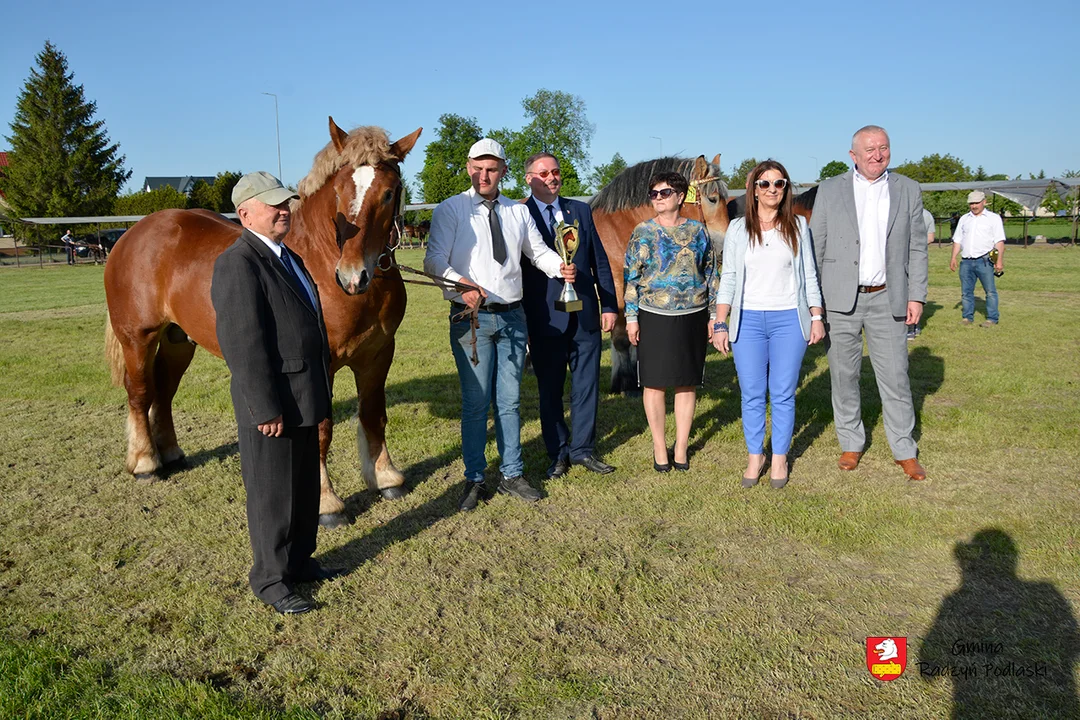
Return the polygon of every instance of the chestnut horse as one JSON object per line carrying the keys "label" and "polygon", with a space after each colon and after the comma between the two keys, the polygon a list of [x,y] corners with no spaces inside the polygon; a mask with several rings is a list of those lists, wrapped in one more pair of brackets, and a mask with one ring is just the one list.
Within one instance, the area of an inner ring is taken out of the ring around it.
{"label": "chestnut horse", "polygon": [[[299,183],[300,200],[293,203],[292,229],[285,242],[300,255],[318,287],[331,350],[331,376],[346,365],[354,372],[359,404],[358,444],[362,475],[368,487],[391,499],[402,497],[404,477],[393,465],[385,443],[386,409],[385,382],[394,354],[394,335],[405,313],[406,293],[399,273],[391,261],[403,184],[399,164],[414,147],[421,128],[391,144],[384,129],[364,126],[346,134],[329,118],[330,142],[316,155],[311,172]],[[174,429],[171,402],[198,345],[220,357],[210,290],[214,260],[238,238],[242,228],[217,214],[203,210],[164,210],[146,217],[125,233],[110,254],[104,276],[107,301],[106,352],[115,385],[123,382],[128,395],[126,468],[139,479],[154,479],[159,470],[184,459]],[[325,465],[332,434],[331,418],[320,424],[321,477],[320,522],[331,527],[345,522],[344,503],[334,491]]]}
{"label": "chestnut horse", "polygon": [[639,223],[655,216],[647,196],[649,179],[657,173],[675,171],[687,178],[697,188],[698,198],[695,204],[685,203],[682,210],[683,216],[703,222],[719,259],[722,251],[724,237],[729,223],[727,187],[720,178],[719,153],[710,164],[703,155],[693,159],[669,157],[642,162],[624,170],[590,200],[594,223],[610,263],[621,313],[612,332],[611,354],[612,359],[611,392],[616,393],[638,390],[636,371],[636,348],[630,345],[626,330],[625,317],[622,313],[624,288],[623,277],[626,248],[633,230]]}

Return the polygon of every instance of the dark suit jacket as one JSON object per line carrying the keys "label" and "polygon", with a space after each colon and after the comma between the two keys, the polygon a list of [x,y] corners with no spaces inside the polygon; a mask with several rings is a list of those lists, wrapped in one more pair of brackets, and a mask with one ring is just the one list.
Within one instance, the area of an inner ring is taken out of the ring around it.
{"label": "dark suit jacket", "polygon": [[282,263],[259,238],[245,229],[235,243],[222,253],[215,262],[211,290],[212,301],[216,312],[216,333],[223,356],[232,374],[231,393],[238,424],[251,426],[267,422],[281,415],[286,426],[313,426],[330,416],[332,392],[329,373],[330,353],[316,285],[295,252],[291,255],[315,292],[317,303],[315,310],[302,296],[303,292],[289,276]]}
{"label": "dark suit jacket", "polygon": [[[849,313],[855,307],[859,277],[860,237],[854,195],[853,170],[826,180],[819,184],[810,223],[823,298],[827,310]],[[921,191],[919,185],[905,176],[890,171],[888,181],[890,201],[886,241],[886,285],[892,313],[897,317],[905,317],[908,301],[926,302],[928,280],[928,251],[922,211]]]}
{"label": "dark suit jacket", "polygon": [[[580,231],[580,245],[572,261],[578,270],[574,286],[584,308],[577,313],[580,328],[589,331],[600,331],[600,312],[618,312],[617,300],[609,262],[594,225],[590,207],[585,203],[560,196],[557,201],[563,213],[563,223],[572,224],[577,219]],[[566,331],[570,314],[556,310],[554,304],[561,294],[564,283],[561,279],[551,279],[528,262],[522,262],[523,290],[523,306],[526,313],[530,335],[557,335]],[[554,238],[536,200],[530,196],[526,204],[546,244],[554,250]]]}

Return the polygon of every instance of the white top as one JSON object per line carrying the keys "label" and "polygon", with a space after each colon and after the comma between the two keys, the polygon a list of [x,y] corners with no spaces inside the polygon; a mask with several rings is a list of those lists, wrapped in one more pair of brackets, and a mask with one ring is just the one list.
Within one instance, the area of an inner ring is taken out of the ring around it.
{"label": "white top", "polygon": [[[523,253],[539,269],[551,278],[560,278],[561,257],[546,245],[526,205],[499,195],[493,209],[497,210],[508,257],[502,265],[494,261],[488,209],[482,204],[483,198],[472,188],[440,203],[434,210],[424,265],[425,271],[454,281],[467,277],[487,291],[489,302],[508,303],[522,300],[521,258]],[[461,302],[461,295],[452,289],[443,289],[446,300]]]}
{"label": "white top", "polygon": [[853,174],[854,193],[860,239],[859,272],[859,285],[864,286],[884,285],[886,281],[885,259],[886,252],[887,225],[890,203],[887,170],[877,180],[870,182],[856,170]]}
{"label": "white top", "polygon": [[929,242],[930,240],[929,236],[936,233],[936,225],[932,213],[928,210],[924,208],[923,211],[923,218]]}
{"label": "white top", "polygon": [[[248,228],[249,231],[263,242],[280,261],[284,248],[282,244],[274,241],[268,237]],[[289,251],[292,256],[293,265],[297,268],[297,275],[303,287],[307,293],[313,307],[319,307],[315,300],[315,294],[307,279],[303,273],[299,271],[299,267],[295,260],[295,255]]]}
{"label": "white top", "polygon": [[762,233],[762,244],[749,243],[744,260],[745,274],[742,306],[744,310],[766,311],[795,309],[798,305],[797,301],[793,263],[793,254],[778,232],[775,228]]}
{"label": "white top", "polygon": [[990,252],[998,242],[1004,242],[1005,238],[1002,219],[995,213],[984,209],[978,216],[970,212],[961,217],[953,237],[953,243],[960,245],[962,258],[978,258]]}

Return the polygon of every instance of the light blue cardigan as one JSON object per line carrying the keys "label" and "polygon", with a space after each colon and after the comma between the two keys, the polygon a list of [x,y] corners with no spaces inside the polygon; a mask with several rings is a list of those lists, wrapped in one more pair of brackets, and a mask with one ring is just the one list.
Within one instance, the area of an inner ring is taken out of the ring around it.
{"label": "light blue cardigan", "polygon": [[[722,270],[716,303],[731,305],[728,322],[730,342],[736,342],[743,298],[745,271],[745,256],[749,243],[749,234],[745,225],[745,217],[740,217],[730,223],[725,238],[722,259]],[[813,253],[813,245],[807,222],[800,216],[796,216],[799,234],[798,251],[793,260],[793,268],[796,288],[797,308],[803,337],[809,342],[810,322],[809,307],[822,307],[822,300]]]}

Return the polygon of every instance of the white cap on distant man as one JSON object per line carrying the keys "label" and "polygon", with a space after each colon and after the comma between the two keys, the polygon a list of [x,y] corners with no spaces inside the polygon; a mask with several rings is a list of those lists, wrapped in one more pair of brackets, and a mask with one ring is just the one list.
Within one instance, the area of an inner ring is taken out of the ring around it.
{"label": "white cap on distant man", "polygon": [[985,200],[985,196],[984,192],[977,190],[970,192],[967,197],[967,203],[969,204],[981,202]]}
{"label": "white cap on distant man", "polygon": [[506,157],[502,146],[495,140],[488,138],[483,138],[472,145],[469,151],[468,158],[473,159],[489,156],[505,161]]}

